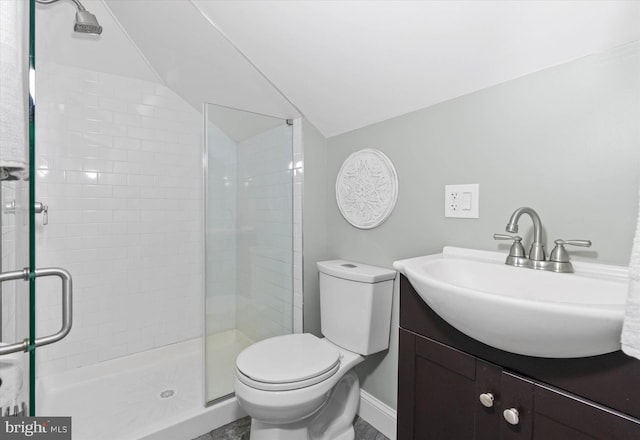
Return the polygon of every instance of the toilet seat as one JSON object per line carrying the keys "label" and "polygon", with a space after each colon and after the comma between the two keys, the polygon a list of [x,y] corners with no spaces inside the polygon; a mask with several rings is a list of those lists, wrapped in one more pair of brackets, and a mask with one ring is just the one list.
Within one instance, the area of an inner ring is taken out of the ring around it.
{"label": "toilet seat", "polygon": [[292,334],[272,338],[255,343],[240,353],[236,361],[236,368],[238,380],[253,388],[269,391],[281,391],[298,389],[320,383],[335,374],[339,370],[341,354],[338,349],[311,334]]}

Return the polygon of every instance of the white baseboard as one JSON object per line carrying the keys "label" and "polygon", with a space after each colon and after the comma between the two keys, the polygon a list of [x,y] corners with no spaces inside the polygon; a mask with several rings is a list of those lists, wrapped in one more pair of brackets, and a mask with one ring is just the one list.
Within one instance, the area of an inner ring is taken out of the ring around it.
{"label": "white baseboard", "polygon": [[393,409],[381,401],[365,391],[361,389],[360,404],[358,415],[381,433],[391,440],[396,440],[397,411]]}

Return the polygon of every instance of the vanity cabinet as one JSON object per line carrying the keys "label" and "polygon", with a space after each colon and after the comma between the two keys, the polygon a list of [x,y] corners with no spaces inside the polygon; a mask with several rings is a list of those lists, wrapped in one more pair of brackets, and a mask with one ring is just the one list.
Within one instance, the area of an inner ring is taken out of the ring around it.
{"label": "vanity cabinet", "polygon": [[547,359],[516,355],[489,347],[462,334],[440,318],[422,301],[407,280],[402,276],[399,346],[398,440],[405,440],[498,440],[583,440],[640,440],[640,362],[619,353],[580,359]]}

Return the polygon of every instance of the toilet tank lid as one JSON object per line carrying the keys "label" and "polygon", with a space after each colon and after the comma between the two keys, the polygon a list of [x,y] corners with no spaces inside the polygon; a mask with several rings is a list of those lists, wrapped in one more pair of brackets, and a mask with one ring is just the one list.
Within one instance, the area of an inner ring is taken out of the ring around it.
{"label": "toilet tank lid", "polygon": [[375,283],[394,279],[397,273],[395,270],[343,260],[331,260],[329,261],[316,262],[319,272],[332,276],[349,280],[370,283]]}

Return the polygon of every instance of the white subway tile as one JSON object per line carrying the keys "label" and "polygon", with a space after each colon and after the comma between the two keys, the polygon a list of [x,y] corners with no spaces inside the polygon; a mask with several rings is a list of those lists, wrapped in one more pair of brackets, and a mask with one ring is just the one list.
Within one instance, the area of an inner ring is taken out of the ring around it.
{"label": "white subway tile", "polygon": [[98,104],[99,108],[105,110],[109,110],[117,112],[124,112],[128,109],[128,104],[124,101],[105,96],[100,96],[99,94],[98,100]]}
{"label": "white subway tile", "polygon": [[82,171],[83,169],[84,160],[81,158],[75,158],[59,157],[55,159],[55,167],[59,170],[64,172],[69,171]]}
{"label": "white subway tile", "polygon": [[[114,140],[112,136],[107,134],[89,133],[83,133],[84,143],[83,147],[91,146],[92,148],[97,147],[112,147]],[[98,157],[97,149],[96,151],[97,152],[90,156],[90,157]],[[89,157],[89,156],[85,155],[84,157]],[[79,154],[81,156],[83,155]]]}
{"label": "white subway tile", "polygon": [[127,161],[132,162],[139,162],[148,163],[152,161],[154,157],[153,153],[142,151],[129,151],[127,155]]}
{"label": "white subway tile", "polygon": [[[78,289],[74,337],[62,345],[51,346],[52,355],[39,363],[40,374],[47,374],[121,356],[200,335],[204,326],[201,314],[203,281],[202,156],[201,115],[170,90],[159,84],[43,62],[39,67],[39,86],[38,167],[47,174],[38,175],[37,197],[46,196],[50,207],[50,225],[39,230],[37,251],[41,261],[70,268]],[[291,215],[279,211],[291,208],[291,170],[274,172],[284,165],[283,158],[257,157],[247,170],[255,178],[245,200],[258,204],[257,221],[272,222],[255,230],[265,234],[264,244],[276,243],[281,247],[270,250],[255,248],[251,257],[257,264],[246,264],[247,273],[257,276],[255,283],[265,288],[240,292],[253,298],[238,299],[238,309],[244,308],[248,314],[243,325],[261,337],[301,329],[301,307],[291,313],[292,304],[301,302],[300,291],[293,296],[289,273],[294,265],[291,250]],[[247,150],[268,149],[268,155],[279,155],[271,149],[281,137],[268,135],[245,145]],[[235,224],[244,211],[236,211],[234,202],[215,215],[222,226]],[[220,191],[220,197],[232,196],[246,175],[233,174],[226,191]],[[237,281],[234,274],[220,286],[234,291]],[[230,239],[222,237],[226,252],[236,254]],[[235,163],[235,152],[224,158],[225,163]],[[268,317],[258,320],[260,310],[267,310]],[[59,301],[59,295],[52,291],[51,301]],[[223,268],[231,267],[231,261],[223,262]],[[265,291],[273,292],[272,298],[264,296]]]}
{"label": "white subway tile", "polygon": [[[124,127],[129,126],[139,126],[142,124],[142,120],[141,116],[136,114],[130,113],[115,113],[113,118],[113,122],[120,125]],[[123,136],[127,134],[122,134]]]}
{"label": "white subway tile", "polygon": [[129,150],[135,150],[140,149],[141,140],[124,137],[116,137],[113,141],[114,148],[117,148]]}
{"label": "white subway tile", "polygon": [[101,159],[83,159],[83,170],[89,172],[103,172],[109,173],[113,171],[113,161]]}
{"label": "white subway tile", "polygon": [[105,185],[127,185],[127,175],[123,174],[109,173],[100,172],[98,175],[98,183]]}
{"label": "white subway tile", "polygon": [[127,126],[120,123],[114,123],[102,121],[97,121],[97,128],[95,132],[106,135],[115,136],[127,136]]}
{"label": "white subway tile", "polygon": [[150,116],[148,117],[154,116],[154,112],[155,110],[153,106],[141,104],[135,104],[130,106],[130,111],[131,111],[138,115],[143,116]]}
{"label": "white subway tile", "polygon": [[132,138],[143,139],[154,139],[154,134],[153,129],[141,127],[137,127],[129,126],[127,129],[128,136]]}
{"label": "white subway tile", "polygon": [[134,175],[128,175],[127,180],[128,178],[128,185],[133,186],[138,186],[142,187],[147,186],[154,186],[154,176],[140,175],[132,174]]}

